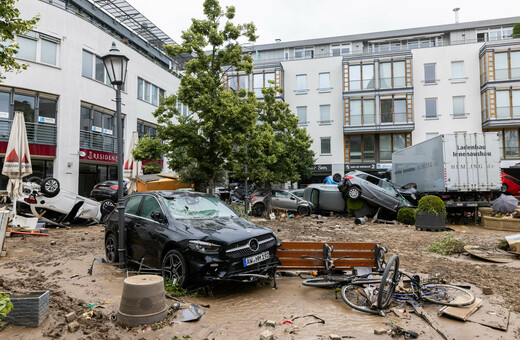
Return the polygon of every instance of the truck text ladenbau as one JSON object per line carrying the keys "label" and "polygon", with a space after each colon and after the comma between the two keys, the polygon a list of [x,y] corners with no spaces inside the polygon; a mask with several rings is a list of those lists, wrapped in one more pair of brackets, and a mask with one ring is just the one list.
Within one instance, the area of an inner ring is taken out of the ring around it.
{"label": "truck text ladenbau", "polygon": [[486,133],[462,134],[444,134],[396,152],[392,153],[392,180],[399,186],[412,182],[416,182],[418,191],[424,194],[433,194],[442,197],[445,201],[447,207],[486,206],[500,191],[501,185],[499,136],[495,131]]}

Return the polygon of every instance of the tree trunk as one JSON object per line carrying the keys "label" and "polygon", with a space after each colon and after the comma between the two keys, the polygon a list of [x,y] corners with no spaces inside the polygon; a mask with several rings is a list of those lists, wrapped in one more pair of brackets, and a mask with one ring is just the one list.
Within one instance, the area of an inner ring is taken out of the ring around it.
{"label": "tree trunk", "polygon": [[265,216],[264,217],[268,218],[272,211],[271,210],[272,189],[272,186],[270,182],[269,182],[265,184],[266,193],[267,197],[265,201],[266,206],[265,213],[264,211]]}

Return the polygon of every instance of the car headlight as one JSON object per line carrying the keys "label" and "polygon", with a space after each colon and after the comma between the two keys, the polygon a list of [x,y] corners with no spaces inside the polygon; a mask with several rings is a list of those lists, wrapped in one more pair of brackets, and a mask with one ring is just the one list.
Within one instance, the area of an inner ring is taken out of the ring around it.
{"label": "car headlight", "polygon": [[206,254],[215,254],[219,252],[221,247],[219,245],[207,242],[196,240],[192,240],[188,242],[188,244],[189,248],[195,251]]}

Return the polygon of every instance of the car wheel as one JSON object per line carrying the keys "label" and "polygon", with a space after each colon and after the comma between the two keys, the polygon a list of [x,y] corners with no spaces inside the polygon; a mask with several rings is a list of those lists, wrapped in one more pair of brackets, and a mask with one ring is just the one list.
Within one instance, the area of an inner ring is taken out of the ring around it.
{"label": "car wheel", "polygon": [[114,203],[111,199],[106,199],[101,202],[100,206],[101,218],[101,222],[104,222],[106,219],[115,208],[116,207]]}
{"label": "car wheel", "polygon": [[333,175],[333,181],[334,181],[338,183],[342,180],[342,176],[338,173],[337,173]]}
{"label": "car wheel", "polygon": [[349,198],[354,199],[354,200],[359,198],[361,194],[360,190],[358,188],[351,186],[353,187],[348,188],[348,190],[347,194]]}
{"label": "car wheel", "polygon": [[118,249],[116,237],[113,233],[110,233],[107,237],[105,241],[105,254],[107,262],[112,263],[117,262],[118,258]]}
{"label": "car wheel", "polygon": [[256,217],[261,217],[263,214],[265,210],[265,205],[261,203],[256,203],[252,208],[252,215]]}
{"label": "car wheel", "polygon": [[306,216],[310,215],[310,208],[307,206],[299,206],[297,209],[298,214],[303,215],[301,216]]}
{"label": "car wheel", "polygon": [[60,190],[60,185],[58,180],[54,178],[50,177],[43,180],[40,185],[42,189],[40,189],[44,196],[51,198],[57,196]]}
{"label": "car wheel", "polygon": [[507,184],[503,183],[501,187],[501,192],[503,193],[507,192],[508,188]]}
{"label": "car wheel", "polygon": [[175,285],[176,284],[182,287],[186,284],[187,280],[187,270],[186,263],[183,256],[179,251],[174,249],[167,252],[163,259],[162,264],[162,275],[165,281],[175,281]]}
{"label": "car wheel", "polygon": [[42,181],[42,179],[41,178],[36,176],[32,176],[27,179],[27,182],[39,184],[37,185],[41,185]]}

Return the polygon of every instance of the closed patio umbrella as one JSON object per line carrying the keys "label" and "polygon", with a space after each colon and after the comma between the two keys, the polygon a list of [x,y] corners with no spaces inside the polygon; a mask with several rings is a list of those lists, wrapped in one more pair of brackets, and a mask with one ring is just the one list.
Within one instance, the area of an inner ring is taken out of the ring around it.
{"label": "closed patio umbrella", "polygon": [[519,201],[513,196],[506,195],[502,194],[502,195],[493,201],[492,202],[492,207],[495,211],[506,214],[511,213],[517,209]]}
{"label": "closed patio umbrella", "polygon": [[142,174],[142,161],[136,161],[133,156],[132,151],[135,147],[138,141],[138,133],[134,131],[130,140],[127,150],[125,154],[125,159],[123,171],[123,176],[129,180],[127,185],[128,195],[137,190],[137,176]]}
{"label": "closed patio umbrella", "polygon": [[7,191],[13,202],[13,212],[16,216],[16,199],[23,194],[23,188],[22,181],[23,177],[32,174],[32,168],[29,149],[29,145],[27,137],[26,128],[24,117],[22,112],[16,112],[11,129],[5,159],[2,170],[2,174],[8,176],[9,180],[7,186]]}

